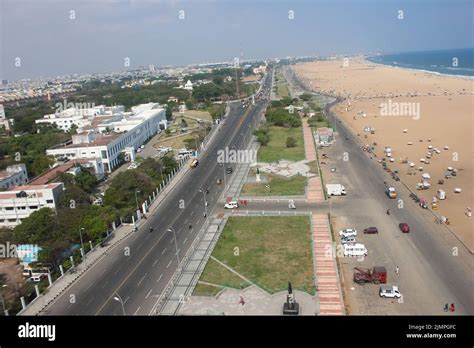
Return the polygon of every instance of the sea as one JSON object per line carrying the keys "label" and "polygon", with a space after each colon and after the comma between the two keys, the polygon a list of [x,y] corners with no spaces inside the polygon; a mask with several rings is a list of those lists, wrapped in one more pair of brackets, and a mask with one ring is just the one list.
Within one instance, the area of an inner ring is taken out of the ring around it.
{"label": "sea", "polygon": [[451,49],[413,52],[405,52],[370,56],[366,58],[371,62],[381,64],[411,69],[420,70],[437,74],[461,76],[470,78],[474,78],[474,48],[463,48],[459,49]]}

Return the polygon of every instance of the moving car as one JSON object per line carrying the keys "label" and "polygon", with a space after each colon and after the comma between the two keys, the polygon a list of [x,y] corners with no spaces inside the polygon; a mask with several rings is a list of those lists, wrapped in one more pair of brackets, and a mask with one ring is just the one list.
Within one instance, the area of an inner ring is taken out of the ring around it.
{"label": "moving car", "polygon": [[380,297],[385,298],[399,298],[402,296],[398,288],[398,286],[385,285],[381,285],[379,291],[379,293]]}
{"label": "moving car", "polygon": [[227,203],[226,203],[224,207],[224,208],[229,209],[234,209],[239,207],[238,202],[236,201],[231,201]]}
{"label": "moving car", "polygon": [[363,230],[364,234],[378,234],[378,229],[375,227],[369,227]]}
{"label": "moving car", "polygon": [[410,228],[408,224],[406,223],[400,223],[399,226],[400,230],[404,233],[408,233],[410,232]]}
{"label": "moving car", "polygon": [[349,229],[344,229],[338,232],[341,237],[350,237],[357,236],[357,231],[356,229],[348,228]]}
{"label": "moving car", "polygon": [[346,195],[346,190],[344,186],[340,184],[326,184],[326,189],[328,197],[329,196],[337,196]]}

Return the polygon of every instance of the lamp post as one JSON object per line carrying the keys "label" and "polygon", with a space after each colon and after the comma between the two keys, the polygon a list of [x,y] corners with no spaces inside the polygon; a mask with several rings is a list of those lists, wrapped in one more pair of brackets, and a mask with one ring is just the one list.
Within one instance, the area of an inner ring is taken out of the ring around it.
{"label": "lamp post", "polygon": [[141,193],[140,192],[139,190],[135,190],[135,196],[136,202],[137,212],[139,209],[138,201],[137,194],[137,193]]}
{"label": "lamp post", "polygon": [[168,232],[173,232],[175,242],[176,254],[177,259],[178,263],[178,268],[180,263],[178,252],[178,248],[177,244],[176,233],[173,227],[170,226],[168,229]]}
{"label": "lamp post", "polygon": [[86,261],[86,253],[84,247],[82,233],[82,231],[85,229],[81,227],[80,230],[80,236],[81,246],[84,258],[84,261]]}
{"label": "lamp post", "polygon": [[203,196],[205,209],[206,219],[208,214],[207,207],[207,202],[205,194],[205,190],[201,187],[199,191],[200,192],[204,195]]}
{"label": "lamp post", "polygon": [[124,303],[122,299],[116,291],[115,294],[114,300],[115,300],[121,303],[123,313],[124,317],[126,315],[124,307]]}

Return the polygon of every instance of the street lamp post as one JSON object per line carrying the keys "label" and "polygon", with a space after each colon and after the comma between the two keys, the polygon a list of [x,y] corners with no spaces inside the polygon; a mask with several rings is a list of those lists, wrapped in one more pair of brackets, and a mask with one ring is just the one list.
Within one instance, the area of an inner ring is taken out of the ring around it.
{"label": "street lamp post", "polygon": [[124,307],[124,303],[122,299],[116,291],[115,294],[114,300],[115,300],[121,303],[123,313],[124,317],[126,315]]}
{"label": "street lamp post", "polygon": [[178,268],[180,263],[178,252],[178,248],[176,236],[176,233],[173,227],[170,226],[168,229],[168,232],[173,232],[175,242],[176,254],[177,259],[178,263]]}
{"label": "street lamp post", "polygon": [[205,207],[205,211],[206,219],[208,214],[207,207],[207,202],[205,194],[205,190],[201,187],[199,191],[203,194],[204,204]]}
{"label": "street lamp post", "polygon": [[85,229],[81,227],[80,230],[80,237],[82,252],[83,250],[84,261],[86,261],[86,252],[84,248],[82,233],[82,231]]}
{"label": "street lamp post", "polygon": [[136,194],[141,192],[138,190],[135,191],[135,196],[136,202],[137,212],[139,209],[138,200],[137,196],[138,195]]}

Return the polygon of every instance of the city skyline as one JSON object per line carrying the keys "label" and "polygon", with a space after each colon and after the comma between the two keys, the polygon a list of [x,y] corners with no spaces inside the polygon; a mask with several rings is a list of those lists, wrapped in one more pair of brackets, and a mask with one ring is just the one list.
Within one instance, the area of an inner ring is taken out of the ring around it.
{"label": "city skyline", "polygon": [[[438,6],[430,7],[424,0],[416,3],[387,1],[382,4],[371,1],[354,2],[342,1],[313,3],[308,1],[280,2],[190,1],[123,1],[117,0],[93,2],[68,1],[64,2],[48,1],[52,6],[32,2],[3,0],[1,4],[2,12],[2,31],[1,78],[11,80],[65,75],[129,70],[152,64],[159,66],[177,66],[210,62],[229,61],[242,55],[244,59],[264,59],[289,56],[323,56],[397,52],[472,47],[472,39],[470,35],[472,3],[468,1],[437,2]],[[426,26],[419,26],[421,20]]]}

